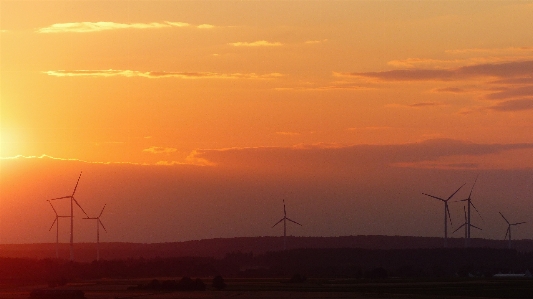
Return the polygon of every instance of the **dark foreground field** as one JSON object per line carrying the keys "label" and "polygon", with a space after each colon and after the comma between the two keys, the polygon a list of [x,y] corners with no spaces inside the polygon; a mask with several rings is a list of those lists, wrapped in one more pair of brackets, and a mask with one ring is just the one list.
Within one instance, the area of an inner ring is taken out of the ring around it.
{"label": "dark foreground field", "polygon": [[[283,298],[297,299],[302,298],[421,298],[533,298],[533,280],[529,279],[502,280],[494,279],[462,279],[436,280],[410,280],[390,279],[378,282],[362,282],[355,280],[343,280],[315,279],[302,283],[286,283],[279,279],[226,279],[227,286],[226,290],[215,290],[209,284],[211,279],[204,279],[208,286],[206,291],[175,292],[146,290],[131,290],[130,287],[149,282],[149,280],[130,280],[101,280],[70,284],[60,288],[65,289],[84,290],[86,299],[131,298],[169,299],[174,298],[239,298],[243,299],[254,298],[266,299]],[[31,290],[37,288],[48,288],[44,285],[9,286],[3,285],[0,289],[0,298],[29,298]]]}

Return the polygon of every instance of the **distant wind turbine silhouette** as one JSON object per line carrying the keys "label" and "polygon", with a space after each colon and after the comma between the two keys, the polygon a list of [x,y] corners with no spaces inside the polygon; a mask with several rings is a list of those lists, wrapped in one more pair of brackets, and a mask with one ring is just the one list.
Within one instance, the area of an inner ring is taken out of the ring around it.
{"label": "distant wind turbine silhouette", "polygon": [[58,248],[59,240],[59,218],[68,218],[71,216],[60,216],[55,209],[52,204],[50,200],[47,200],[52,208],[55,214],[55,218],[54,221],[49,229],[49,231],[54,227],[52,226],[56,225],[56,258],[59,258]]}
{"label": "distant wind turbine silhouette", "polygon": [[511,223],[504,217],[504,215],[500,212],[499,212],[502,217],[506,222],[508,225],[508,226],[505,237],[503,238],[506,239],[508,235],[509,236],[508,238],[509,244],[508,242],[508,247],[510,250],[512,246],[511,245],[511,226],[513,226],[523,224],[527,222]]}
{"label": "distant wind turbine silhouette", "polygon": [[274,227],[283,221],[284,231],[284,249],[285,251],[287,247],[286,238],[286,220],[288,220],[292,222],[301,226],[302,226],[301,224],[295,221],[288,218],[287,216],[285,204],[284,200],[283,199],[284,211],[284,217],[271,227],[273,228]]}
{"label": "distant wind turbine silhouette", "polygon": [[434,196],[429,194],[423,193],[422,194],[439,200],[443,202],[444,202],[444,247],[448,246],[447,242],[448,236],[448,227],[447,229],[448,219],[449,219],[451,225],[452,223],[451,217],[448,205],[448,201],[466,184],[464,184],[458,188],[455,192],[446,199]]}
{"label": "distant wind turbine silhouette", "polygon": [[107,232],[107,231],[100,218],[106,206],[104,203],[104,206],[101,211],[98,217],[87,217],[82,219],[85,219],[96,220],[96,224],[97,242],[97,260],[98,262],[100,258],[99,247],[99,227],[102,226],[103,230]]}
{"label": "distant wind turbine silhouette", "polygon": [[73,261],[74,259],[73,246],[74,238],[73,240],[74,221],[73,223],[74,215],[74,211],[73,206],[74,208],[74,203],[82,210],[84,214],[88,217],[87,213],[85,212],[81,206],[74,197],[79,181],[81,177],[82,173],[80,171],[80,174],[74,189],[71,195],[50,199],[50,201],[54,200],[65,199],[70,199],[70,215],[71,221],[70,242],[70,260]]}
{"label": "distant wind turbine silhouette", "polygon": [[[466,221],[453,232],[454,233],[460,229],[460,228],[464,227],[465,231],[465,238],[464,236],[465,242],[465,249],[468,245],[467,241],[468,233],[468,226],[469,226],[467,218],[466,207],[463,206],[464,214],[464,221]],[[480,230],[482,230],[482,229],[476,226],[470,224],[470,226]]]}
{"label": "distant wind turbine silhouette", "polygon": [[468,222],[467,231],[467,236],[466,247],[470,247],[471,232],[470,228],[474,225],[471,224],[471,211],[470,207],[473,207],[476,211],[482,220],[483,220],[483,218],[477,209],[472,202],[471,196],[476,183],[479,176],[477,176],[467,199],[459,200],[464,202],[465,200],[467,203],[467,218]]}

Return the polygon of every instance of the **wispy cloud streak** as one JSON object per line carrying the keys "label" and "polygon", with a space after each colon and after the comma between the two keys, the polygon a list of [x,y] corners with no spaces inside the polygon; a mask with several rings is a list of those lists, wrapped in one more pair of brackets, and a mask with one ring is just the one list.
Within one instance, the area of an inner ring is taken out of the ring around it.
{"label": "wispy cloud streak", "polygon": [[83,22],[61,23],[54,24],[50,26],[38,29],[37,32],[42,33],[63,33],[68,32],[81,33],[96,32],[121,29],[153,29],[177,27],[187,27],[191,24],[180,22],[167,22],[137,23],[132,23],[128,24],[124,23],[108,22]]}
{"label": "wispy cloud streak", "polygon": [[265,40],[259,40],[261,41],[249,42],[240,42],[230,43],[228,44],[237,47],[273,47],[282,46],[283,44],[279,42],[269,42]]}
{"label": "wispy cloud streak", "polygon": [[275,79],[283,76],[283,74],[277,73],[260,74],[252,73],[225,73],[203,72],[175,72],[155,71],[145,72],[130,70],[111,70],[67,70],[47,71],[43,73],[51,76],[62,77],[121,77],[141,77],[154,79],[157,78],[169,78],[192,79]]}
{"label": "wispy cloud streak", "polygon": [[175,148],[159,147],[153,146],[149,148],[143,150],[143,152],[146,152],[154,154],[167,154],[172,153],[177,151],[177,149]]}
{"label": "wispy cloud streak", "polygon": [[345,73],[335,73],[336,75],[341,76],[364,78],[373,79],[383,81],[448,81],[470,79],[485,77],[505,78],[529,76],[533,76],[533,61],[515,61],[497,64],[482,64],[467,66],[451,69],[408,69],[377,72]]}

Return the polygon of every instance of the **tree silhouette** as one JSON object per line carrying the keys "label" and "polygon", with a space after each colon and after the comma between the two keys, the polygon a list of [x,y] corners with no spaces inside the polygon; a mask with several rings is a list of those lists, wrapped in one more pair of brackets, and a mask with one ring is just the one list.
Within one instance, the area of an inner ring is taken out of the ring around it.
{"label": "tree silhouette", "polygon": [[212,282],[212,286],[217,289],[220,290],[225,289],[226,285],[222,276],[218,275],[216,276],[215,276]]}

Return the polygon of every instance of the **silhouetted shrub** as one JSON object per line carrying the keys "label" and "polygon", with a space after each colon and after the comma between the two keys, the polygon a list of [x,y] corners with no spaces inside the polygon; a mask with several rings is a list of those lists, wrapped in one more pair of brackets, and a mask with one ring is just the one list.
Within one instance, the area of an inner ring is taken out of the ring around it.
{"label": "silhouetted shrub", "polygon": [[159,281],[160,280],[154,279],[153,280],[145,286],[147,287],[145,288],[150,289],[159,289],[161,285]]}
{"label": "silhouetted shrub", "polygon": [[366,277],[370,279],[384,279],[388,277],[388,273],[387,272],[384,268],[380,267],[374,269],[369,271],[366,273]]}
{"label": "silhouetted shrub", "polygon": [[212,282],[212,286],[217,289],[220,290],[225,289],[226,285],[223,278],[219,275],[215,276]]}
{"label": "silhouetted shrub", "polygon": [[292,276],[292,278],[287,282],[292,283],[304,283],[306,281],[306,277],[297,273]]}
{"label": "silhouetted shrub", "polygon": [[194,284],[195,290],[204,291],[206,290],[206,287],[203,281],[199,278],[197,278],[194,282]]}
{"label": "silhouetted shrub", "polygon": [[194,282],[190,277],[186,276],[185,275],[178,283],[178,289],[184,291],[194,290]]}

